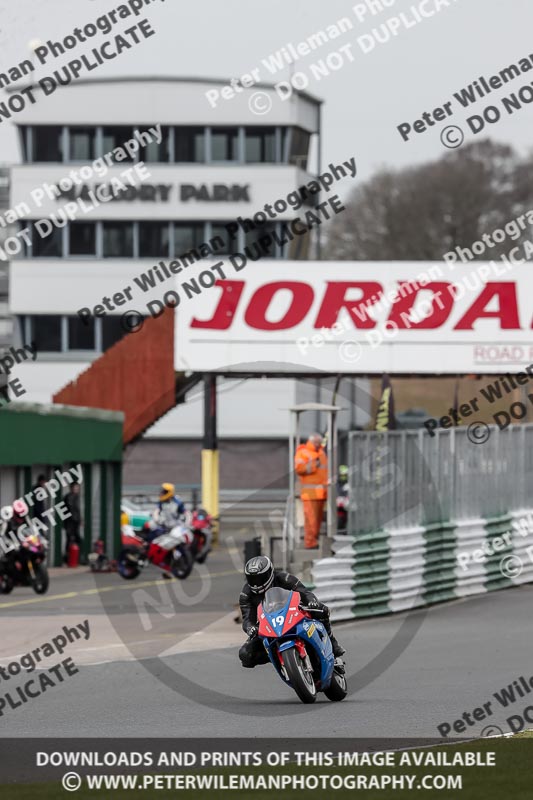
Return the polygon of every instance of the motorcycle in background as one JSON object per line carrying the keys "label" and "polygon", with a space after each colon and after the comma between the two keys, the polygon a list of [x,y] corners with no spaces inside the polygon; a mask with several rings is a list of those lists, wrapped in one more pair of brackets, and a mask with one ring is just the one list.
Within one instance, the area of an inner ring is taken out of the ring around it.
{"label": "motorcycle in background", "polygon": [[336,500],[337,522],[337,532],[340,534],[346,534],[347,532],[348,519],[349,497],[346,495],[339,495]]}
{"label": "motorcycle in background", "polygon": [[212,518],[206,510],[201,508],[198,508],[193,510],[188,519],[188,524],[193,535],[192,553],[195,561],[201,564],[205,562],[210,551],[213,536],[212,525]]}
{"label": "motorcycle in background", "polygon": [[339,466],[339,478],[337,482],[336,502],[337,522],[337,533],[345,535],[348,531],[348,513],[352,505],[355,510],[355,503],[350,504],[350,486],[348,481],[349,469],[346,465]]}
{"label": "motorcycle in background", "polygon": [[17,586],[32,587],[36,594],[45,594],[49,587],[49,574],[45,563],[48,544],[47,540],[38,532],[25,525],[21,526],[18,531],[7,531],[6,524],[0,534],[2,541],[2,548],[0,552],[0,594],[8,594]]}
{"label": "motorcycle in background", "polygon": [[347,685],[343,660],[334,658],[330,639],[323,624],[302,607],[300,593],[276,587],[267,590],[263,603],[258,606],[258,616],[259,624],[258,635],[262,640],[271,662],[284,682],[294,690],[302,702],[309,704],[315,702],[318,691],[323,692],[330,701],[341,701],[347,696]]}
{"label": "motorcycle in background", "polygon": [[169,530],[165,528],[156,528],[149,522],[144,524],[142,536],[137,534],[132,529],[127,532],[128,545],[124,546],[117,560],[117,569],[122,578],[129,580],[135,579],[147,564],[151,564],[162,570],[164,574],[180,579],[186,579],[192,570],[194,563],[192,548],[194,536],[186,524],[181,522]]}
{"label": "motorcycle in background", "polygon": [[88,554],[88,559],[90,570],[93,572],[108,572],[113,571],[113,565],[110,561],[105,552],[105,543],[101,538],[93,542],[93,548],[92,552]]}

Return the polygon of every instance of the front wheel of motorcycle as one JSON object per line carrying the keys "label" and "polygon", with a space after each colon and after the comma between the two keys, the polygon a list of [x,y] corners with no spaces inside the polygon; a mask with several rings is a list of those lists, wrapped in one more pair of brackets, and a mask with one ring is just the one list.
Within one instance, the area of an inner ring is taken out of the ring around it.
{"label": "front wheel of motorcycle", "polygon": [[188,577],[192,570],[194,563],[193,557],[189,548],[183,545],[178,545],[173,552],[173,559],[171,567],[172,575],[176,578],[182,580]]}
{"label": "front wheel of motorcycle", "polygon": [[307,704],[314,703],[317,696],[317,692],[312,673],[307,670],[304,662],[296,648],[292,648],[283,652],[283,660],[290,682],[296,693],[302,702]]}
{"label": "front wheel of motorcycle", "polygon": [[34,590],[36,594],[45,594],[49,587],[49,576],[47,568],[42,564],[36,564],[33,569],[32,584]]}
{"label": "front wheel of motorcycle", "polygon": [[342,701],[347,695],[347,684],[345,675],[334,670],[330,684],[328,688],[324,690],[325,696],[331,701],[335,702]]}
{"label": "front wheel of motorcycle", "polygon": [[117,562],[117,571],[122,578],[126,580],[131,580],[136,578],[140,573],[140,568],[138,564],[139,554],[138,550],[133,548],[125,548],[119,555]]}

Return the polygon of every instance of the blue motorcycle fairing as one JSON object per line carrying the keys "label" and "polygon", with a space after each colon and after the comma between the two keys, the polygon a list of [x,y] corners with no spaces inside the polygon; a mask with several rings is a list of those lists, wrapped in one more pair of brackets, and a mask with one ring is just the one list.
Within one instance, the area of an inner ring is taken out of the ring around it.
{"label": "blue motorcycle fairing", "polygon": [[295,639],[290,639],[285,641],[280,645],[278,647],[278,651],[281,652],[295,646]]}
{"label": "blue motorcycle fairing", "polygon": [[[277,651],[282,652],[295,646],[296,639],[300,639],[305,644],[311,644],[318,657],[320,664],[320,675],[318,687],[323,689],[328,687],[332,678],[334,666],[334,659],[331,642],[323,624],[319,620],[306,618],[297,623],[289,632],[277,637],[262,637],[264,646],[273,665],[286,683],[291,685],[282,673]],[[278,607],[270,613],[263,611],[266,620],[274,633],[276,629],[283,630],[286,618],[289,613],[293,594],[291,591],[289,597],[284,607]],[[283,617],[283,622],[278,618]]]}

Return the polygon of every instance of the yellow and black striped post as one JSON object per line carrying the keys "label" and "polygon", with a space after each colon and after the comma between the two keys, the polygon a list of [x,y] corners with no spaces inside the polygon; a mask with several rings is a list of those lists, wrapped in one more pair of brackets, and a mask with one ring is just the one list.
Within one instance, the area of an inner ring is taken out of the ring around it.
{"label": "yellow and black striped post", "polygon": [[204,430],[202,456],[202,505],[214,519],[213,530],[213,542],[217,544],[219,536],[219,457],[217,433],[217,387],[215,375],[207,374],[204,377]]}

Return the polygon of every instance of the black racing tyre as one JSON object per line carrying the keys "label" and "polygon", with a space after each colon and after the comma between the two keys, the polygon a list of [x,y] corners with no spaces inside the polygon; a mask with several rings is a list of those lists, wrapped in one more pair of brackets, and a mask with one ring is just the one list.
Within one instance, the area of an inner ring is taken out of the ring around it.
{"label": "black racing tyre", "polygon": [[11,593],[14,587],[14,582],[9,576],[5,575],[0,575],[0,594],[7,594]]}
{"label": "black racing tyre", "polygon": [[45,594],[49,587],[49,574],[45,564],[38,564],[33,567],[34,575],[32,579],[32,586],[36,594]]}
{"label": "black racing tyre", "polygon": [[334,669],[330,685],[324,692],[325,696],[331,701],[336,702],[342,701],[347,695],[347,683],[345,674],[338,672]]}
{"label": "black racing tyre", "polygon": [[183,545],[178,545],[173,552],[172,557],[171,571],[173,576],[178,579],[182,580],[188,577],[193,569],[194,561],[192,554],[189,548]]}
{"label": "black racing tyre", "polygon": [[283,652],[283,661],[292,686],[300,699],[303,703],[310,704],[315,702],[317,695],[317,691],[312,674],[309,674],[305,669],[304,663],[297,649],[294,647]]}
{"label": "black racing tyre", "polygon": [[126,580],[134,580],[140,573],[140,568],[138,564],[139,552],[136,548],[129,547],[131,548],[124,548],[119,555],[117,562],[117,570],[120,576]]}
{"label": "black racing tyre", "polygon": [[206,544],[206,537],[204,533],[200,533],[195,535],[195,543],[194,547],[195,551],[195,561],[200,564],[204,564],[210,551],[209,549],[200,555],[196,555],[203,550]]}

